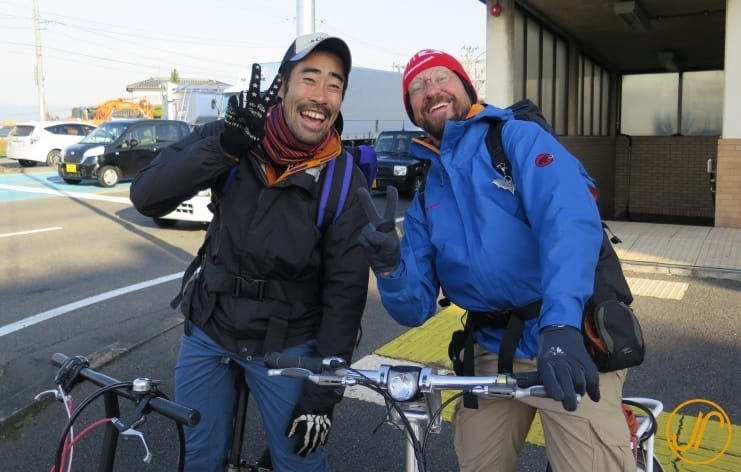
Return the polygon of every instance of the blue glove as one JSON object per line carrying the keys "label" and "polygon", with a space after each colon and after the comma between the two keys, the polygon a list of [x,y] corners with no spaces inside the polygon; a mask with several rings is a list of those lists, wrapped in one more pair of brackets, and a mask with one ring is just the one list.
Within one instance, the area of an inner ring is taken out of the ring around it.
{"label": "blue glove", "polygon": [[260,93],[261,69],[260,64],[253,64],[251,80],[248,89],[230,97],[225,114],[224,129],[220,137],[220,144],[225,152],[236,157],[243,157],[255,146],[259,143],[264,135],[264,129],[267,111],[278,99],[277,93],[282,83],[280,75],[276,76],[266,93],[262,97]]}
{"label": "blue glove", "polygon": [[596,402],[600,400],[598,369],[585,348],[584,340],[581,334],[575,327],[559,325],[542,328],[537,360],[538,370],[542,382],[549,397],[562,403],[563,407],[568,411],[575,411],[577,407],[577,394],[582,395],[587,392],[592,400]]}
{"label": "blue glove", "polygon": [[400,262],[400,245],[399,238],[396,233],[396,226],[395,217],[398,200],[398,190],[391,185],[387,189],[387,199],[383,217],[379,214],[366,187],[358,187],[357,194],[359,199],[370,222],[362,231],[359,238],[359,243],[365,249],[366,257],[370,266],[376,274],[384,274],[394,271]]}

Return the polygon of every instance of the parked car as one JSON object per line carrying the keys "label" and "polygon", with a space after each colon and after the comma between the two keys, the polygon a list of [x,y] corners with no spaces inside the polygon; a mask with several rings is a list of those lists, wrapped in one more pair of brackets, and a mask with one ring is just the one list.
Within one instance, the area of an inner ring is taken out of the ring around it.
{"label": "parked car", "polygon": [[180,221],[199,223],[207,225],[211,222],[213,215],[209,207],[211,202],[211,189],[206,189],[199,192],[190,199],[183,202],[173,211],[161,217],[157,217],[153,218],[154,223],[163,228],[169,228],[173,227]]}
{"label": "parked car", "polygon": [[14,126],[2,126],[0,129],[0,157],[6,157],[6,151],[8,136],[10,132]]}
{"label": "parked car", "polygon": [[412,138],[426,136],[423,131],[403,131],[384,131],[379,134],[374,146],[377,156],[377,174],[373,184],[373,188],[383,190],[390,185],[394,186],[401,192],[411,197],[423,185],[426,178],[429,162],[418,160],[410,156],[408,152]]}
{"label": "parked car", "polygon": [[190,132],[187,122],[175,120],[128,119],[111,121],[104,123],[78,143],[67,147],[58,166],[58,172],[64,181],[70,184],[77,184],[86,179],[95,179],[102,187],[114,187],[121,179],[131,179],[142,169],[151,163],[160,150],[179,140]]}
{"label": "parked car", "polygon": [[17,123],[9,133],[6,152],[8,158],[17,160],[22,167],[32,167],[40,163],[51,166],[56,166],[59,162],[62,151],[69,145],[77,143],[97,127],[93,124],[76,121],[34,121],[30,122]]}

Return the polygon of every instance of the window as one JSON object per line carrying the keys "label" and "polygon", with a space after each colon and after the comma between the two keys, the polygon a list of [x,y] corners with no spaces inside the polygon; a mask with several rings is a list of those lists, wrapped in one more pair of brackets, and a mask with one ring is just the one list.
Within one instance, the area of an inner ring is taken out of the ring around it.
{"label": "window", "polygon": [[630,135],[665,136],[680,134],[686,136],[720,136],[722,129],[722,120],[724,85],[724,72],[719,70],[676,73],[663,73],[623,76],[622,81],[621,116],[621,132]]}
{"label": "window", "polygon": [[157,123],[157,142],[176,142],[185,134],[181,132],[183,128],[175,125],[176,124],[164,123]]}
{"label": "window", "polygon": [[566,40],[544,25],[537,19],[518,8],[515,14],[514,23],[513,75],[514,79],[513,95],[515,99],[528,98],[537,104],[559,135],[565,135],[567,131],[567,80],[568,48]]}
{"label": "window", "polygon": [[623,134],[632,135],[655,136],[670,136],[678,133],[678,109],[679,73],[658,73],[656,74],[628,75],[622,77],[622,86],[620,128]]}
{"label": "window", "polygon": [[31,135],[34,129],[34,126],[24,125],[18,125],[11,131],[10,136],[23,137]]}
{"label": "window", "polygon": [[96,128],[93,126],[82,124],[78,124],[80,125],[74,125],[78,130],[78,134],[84,136],[88,135],[91,132]]}
{"label": "window", "polygon": [[712,136],[720,136],[722,132],[722,121],[724,86],[724,71],[717,70],[713,71],[687,72],[682,74],[681,134],[687,136],[693,135]]}
{"label": "window", "polygon": [[577,134],[583,136],[603,136],[609,134],[608,118],[609,94],[609,73],[601,66],[589,58],[580,54],[578,58],[577,94],[578,129]]}

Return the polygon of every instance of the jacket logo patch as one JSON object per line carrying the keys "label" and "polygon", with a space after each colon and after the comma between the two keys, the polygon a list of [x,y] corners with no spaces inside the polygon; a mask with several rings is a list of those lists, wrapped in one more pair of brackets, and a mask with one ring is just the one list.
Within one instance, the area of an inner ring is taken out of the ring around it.
{"label": "jacket logo patch", "polygon": [[514,195],[515,189],[514,182],[510,179],[499,178],[492,181],[492,183],[498,188],[506,190],[510,192]]}
{"label": "jacket logo patch", "polygon": [[554,160],[554,156],[552,154],[548,153],[542,153],[537,156],[536,155],[535,162],[536,166],[540,167],[544,167],[551,164]]}

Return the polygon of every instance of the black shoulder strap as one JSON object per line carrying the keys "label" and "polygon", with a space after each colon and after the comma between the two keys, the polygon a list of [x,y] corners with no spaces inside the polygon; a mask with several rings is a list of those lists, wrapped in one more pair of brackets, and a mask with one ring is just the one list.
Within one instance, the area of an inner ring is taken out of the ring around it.
{"label": "black shoulder strap", "polygon": [[487,149],[489,151],[493,167],[498,171],[506,178],[511,178],[511,165],[509,160],[504,151],[501,135],[505,120],[497,120],[492,122],[487,133],[486,140]]}

